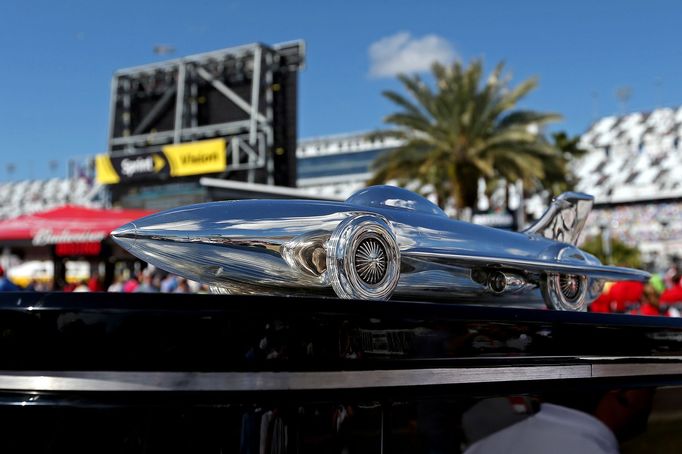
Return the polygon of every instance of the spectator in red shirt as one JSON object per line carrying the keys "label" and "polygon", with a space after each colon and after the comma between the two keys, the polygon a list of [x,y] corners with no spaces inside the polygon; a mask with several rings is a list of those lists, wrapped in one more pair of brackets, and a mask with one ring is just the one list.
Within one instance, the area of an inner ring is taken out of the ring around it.
{"label": "spectator in red shirt", "polygon": [[131,276],[123,285],[123,292],[128,293],[136,292],[135,291],[139,285],[139,280],[135,277]]}
{"label": "spectator in red shirt", "polygon": [[668,316],[667,310],[662,310],[660,306],[658,294],[653,286],[649,284],[644,286],[640,307],[629,310],[628,314],[638,315],[659,316]]}
{"label": "spectator in red shirt", "polygon": [[660,298],[660,302],[669,305],[677,303],[682,303],[682,287],[680,284],[680,280],[682,279],[682,275],[678,273],[672,277],[672,287],[666,290],[662,293]]}
{"label": "spectator in red shirt", "polygon": [[638,305],[642,297],[644,289],[644,283],[635,281],[621,281],[613,284],[609,292],[611,311],[623,313],[626,312],[634,306]]}
{"label": "spectator in red shirt", "polygon": [[591,312],[607,313],[611,312],[610,303],[611,303],[610,292],[610,288],[605,288],[603,292],[599,296],[596,300],[589,305],[588,310]]}
{"label": "spectator in red shirt", "polygon": [[95,272],[89,280],[88,283],[88,287],[90,292],[99,292],[104,290],[103,287],[102,283],[100,279],[99,273]]}

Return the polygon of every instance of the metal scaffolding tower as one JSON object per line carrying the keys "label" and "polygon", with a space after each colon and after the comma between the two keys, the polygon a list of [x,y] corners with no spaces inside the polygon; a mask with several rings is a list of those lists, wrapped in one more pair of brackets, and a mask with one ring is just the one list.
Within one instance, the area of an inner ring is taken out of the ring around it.
{"label": "metal scaffolding tower", "polygon": [[250,44],[117,71],[112,79],[111,92],[109,153],[114,156],[154,152],[166,145],[216,138],[225,138],[227,145],[227,168],[224,177],[262,183],[294,186],[296,177],[295,151],[296,145],[296,112],[297,72],[302,68],[304,59],[304,42],[297,41],[275,45]]}

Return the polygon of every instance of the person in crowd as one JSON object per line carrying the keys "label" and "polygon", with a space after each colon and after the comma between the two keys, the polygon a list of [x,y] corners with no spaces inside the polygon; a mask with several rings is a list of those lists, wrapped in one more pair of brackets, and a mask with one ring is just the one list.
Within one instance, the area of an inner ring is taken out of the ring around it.
{"label": "person in crowd", "polygon": [[88,285],[89,291],[94,292],[100,292],[104,290],[101,278],[98,272],[94,272],[88,282]]}
{"label": "person in crowd", "polygon": [[646,388],[622,389],[591,393],[582,389],[579,393],[563,392],[554,396],[547,396],[538,412],[522,421],[504,428],[474,443],[466,450],[464,454],[495,453],[522,454],[543,453],[610,453],[615,454],[619,452],[619,443],[632,438],[646,430],[648,419],[653,405],[654,389]]}
{"label": "person in crowd", "polygon": [[73,289],[73,292],[90,292],[90,291],[87,280],[84,280],[80,282],[80,284]]}
{"label": "person in crowd", "polygon": [[591,303],[588,307],[588,311],[593,312],[603,313],[607,313],[611,312],[611,302],[610,289],[614,283],[611,282],[607,282],[604,287],[602,292],[596,300]]}
{"label": "person in crowd", "polygon": [[650,284],[646,284],[643,289],[639,307],[630,308],[627,313],[634,315],[665,316],[667,311],[663,310],[660,306],[659,296],[654,287]]}
{"label": "person in crowd", "polygon": [[154,293],[158,292],[158,288],[153,284],[154,277],[151,272],[143,272],[140,285],[135,288],[134,292]]}
{"label": "person in crowd", "polygon": [[645,284],[637,281],[619,281],[612,285],[609,292],[609,303],[611,312],[623,313],[638,305],[642,297]]}
{"label": "person in crowd", "polygon": [[162,276],[160,271],[154,271],[152,274],[152,284],[154,288],[155,288],[157,292],[160,291],[161,286]]}
{"label": "person in crowd", "polygon": [[674,276],[680,274],[679,269],[679,258],[676,256],[672,258],[673,262],[666,272],[664,276],[664,282],[667,288],[670,288],[674,286],[673,279]]}
{"label": "person in crowd", "polygon": [[167,274],[165,278],[161,281],[160,288],[161,292],[170,293],[174,292],[178,285],[177,280],[175,276],[171,274]]}
{"label": "person in crowd", "polygon": [[589,311],[594,312],[611,313],[609,312],[624,313],[633,308],[638,306],[641,299],[645,283],[633,281],[620,281],[613,283],[607,283],[602,293],[589,307]]}
{"label": "person in crowd", "polygon": [[108,288],[107,291],[110,292],[123,292],[123,288],[124,282],[123,276],[119,274],[116,274],[112,283]]}
{"label": "person in crowd", "polygon": [[192,280],[187,280],[188,287],[189,289],[189,293],[200,293],[201,288],[201,284],[199,282]]}
{"label": "person in crowd", "polygon": [[20,291],[21,289],[16,285],[12,282],[9,279],[6,275],[4,270],[0,265],[0,291]]}
{"label": "person in crowd", "polygon": [[123,292],[127,293],[131,293],[135,291],[135,290],[139,285],[139,281],[136,277],[132,276],[130,276],[130,277],[123,285]]}
{"label": "person in crowd", "polygon": [[178,285],[174,292],[175,293],[190,293],[190,288],[187,280],[181,277],[178,281]]}
{"label": "person in crowd", "polygon": [[663,291],[660,297],[660,302],[668,305],[672,305],[678,303],[682,303],[682,285],[679,284],[682,279],[682,274],[678,273],[671,278],[671,287]]}
{"label": "person in crowd", "polygon": [[664,292],[666,288],[664,280],[660,273],[654,273],[651,277],[649,282],[655,289],[659,295],[663,292]]}

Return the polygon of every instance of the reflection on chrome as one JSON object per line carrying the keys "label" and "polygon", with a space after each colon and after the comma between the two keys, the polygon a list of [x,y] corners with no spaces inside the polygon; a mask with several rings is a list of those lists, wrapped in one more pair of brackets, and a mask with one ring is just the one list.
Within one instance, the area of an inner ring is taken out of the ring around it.
{"label": "reflection on chrome", "polygon": [[193,280],[204,282],[223,293],[289,295],[317,294],[352,299],[422,298],[511,304],[544,302],[548,307],[560,310],[583,310],[598,294],[604,280],[647,280],[649,275],[642,271],[602,265],[595,257],[577,248],[575,244],[594,200],[585,194],[566,193],[556,198],[539,221],[523,232],[510,232],[449,219],[442,210],[421,196],[397,187],[375,186],[358,191],[344,203],[297,200],[250,200],[206,203],[169,210],[139,219],[112,232],[115,241],[134,255],[160,268]]}

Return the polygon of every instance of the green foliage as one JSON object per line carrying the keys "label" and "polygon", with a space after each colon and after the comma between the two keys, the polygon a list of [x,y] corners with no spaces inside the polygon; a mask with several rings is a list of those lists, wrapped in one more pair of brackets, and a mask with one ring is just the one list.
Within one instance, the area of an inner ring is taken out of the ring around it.
{"label": "green foliage", "polygon": [[575,160],[580,158],[588,152],[579,146],[579,136],[569,137],[564,131],[552,133],[553,145],[561,155],[556,159],[552,159],[545,162],[544,176],[539,182],[538,190],[547,189],[550,193],[550,197],[559,195],[563,192],[573,190],[577,183],[577,179],[571,169],[571,165]]}
{"label": "green foliage", "polygon": [[611,238],[611,256],[607,257],[604,248],[604,243],[601,236],[595,236],[586,240],[580,248],[594,255],[601,260],[602,263],[635,268],[640,268],[641,262],[640,251],[635,247],[630,246],[621,241],[616,238]]}
{"label": "green foliage", "polygon": [[510,77],[504,73],[504,65],[499,63],[484,81],[482,61],[474,60],[467,68],[457,61],[449,67],[436,63],[431,67],[435,83],[433,88],[417,75],[403,75],[397,76],[409,96],[392,91],[382,93],[401,110],[386,117],[384,121],[396,128],[376,135],[386,135],[403,139],[406,144],[392,152],[379,158],[374,166],[375,174],[370,183],[376,184],[396,179],[401,185],[414,180],[435,189],[439,205],[444,206],[448,199],[452,200],[456,208],[476,207],[478,180],[482,177],[489,181],[504,179],[511,181],[523,180],[525,188],[534,188],[546,181],[563,180],[567,168],[565,156],[578,144],[564,135],[559,138],[566,143],[567,148],[562,152],[539,133],[543,125],[560,119],[560,115],[529,110],[513,110],[518,102],[537,86],[537,79],[528,79],[511,88],[509,83]]}

